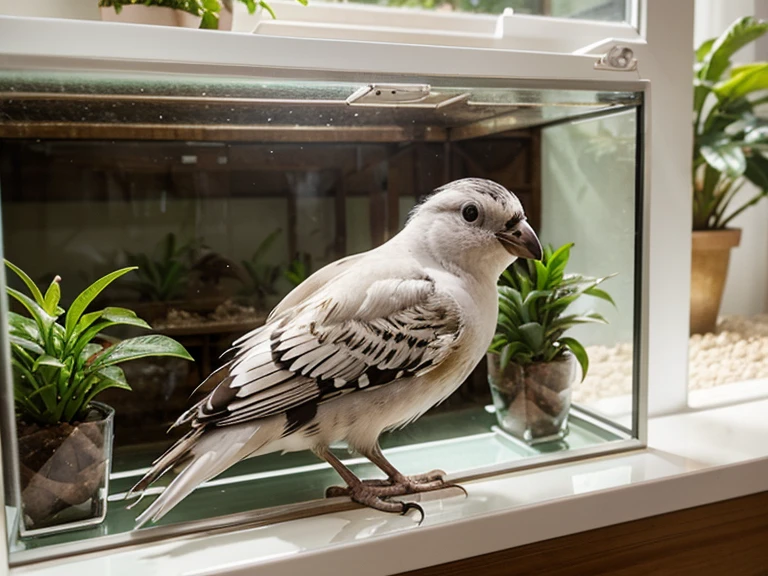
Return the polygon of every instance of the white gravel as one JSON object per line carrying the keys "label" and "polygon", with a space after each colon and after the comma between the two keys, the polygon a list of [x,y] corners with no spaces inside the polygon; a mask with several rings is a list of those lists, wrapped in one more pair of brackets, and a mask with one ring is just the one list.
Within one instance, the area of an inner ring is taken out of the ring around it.
{"label": "white gravel", "polygon": [[[703,389],[725,384],[768,377],[768,314],[751,317],[731,316],[720,318],[717,333],[691,336],[689,348],[689,390]],[[631,393],[632,371],[632,344],[624,343],[612,347],[602,346],[587,347],[590,359],[590,368],[587,378],[573,389],[574,402],[587,402]]]}

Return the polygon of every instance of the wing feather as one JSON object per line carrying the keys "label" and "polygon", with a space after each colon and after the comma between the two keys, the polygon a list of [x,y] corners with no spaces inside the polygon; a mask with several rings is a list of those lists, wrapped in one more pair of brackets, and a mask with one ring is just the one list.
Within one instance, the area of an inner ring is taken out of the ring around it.
{"label": "wing feather", "polygon": [[353,283],[361,280],[341,273],[327,286],[289,309],[280,308],[265,325],[236,341],[235,357],[225,367],[226,373],[210,395],[182,416],[178,422],[192,421],[193,427],[208,424],[223,426],[289,412],[308,403],[319,404],[339,396],[388,384],[402,378],[425,373],[439,365],[453,350],[461,333],[463,325],[458,305],[451,297],[437,290],[433,279],[421,273],[369,282],[364,290],[356,289]]}

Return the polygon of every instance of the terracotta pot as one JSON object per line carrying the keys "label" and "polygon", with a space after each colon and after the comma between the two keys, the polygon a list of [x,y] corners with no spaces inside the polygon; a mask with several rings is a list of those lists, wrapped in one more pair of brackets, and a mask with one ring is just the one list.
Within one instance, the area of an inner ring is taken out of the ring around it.
{"label": "terracotta pot", "polygon": [[697,231],[692,232],[692,260],[691,283],[690,324],[690,334],[703,334],[715,331],[726,280],[731,248],[739,246],[741,235],[741,229],[725,229],[727,230]]}
{"label": "terracotta pot", "polygon": [[568,432],[568,416],[571,404],[571,390],[579,375],[578,364],[574,355],[568,353],[557,360],[550,362],[539,362],[523,365],[510,362],[502,372],[500,365],[500,356],[496,354],[488,354],[488,379],[496,411],[497,420],[500,427],[510,434],[530,444],[556,441],[565,437]]}

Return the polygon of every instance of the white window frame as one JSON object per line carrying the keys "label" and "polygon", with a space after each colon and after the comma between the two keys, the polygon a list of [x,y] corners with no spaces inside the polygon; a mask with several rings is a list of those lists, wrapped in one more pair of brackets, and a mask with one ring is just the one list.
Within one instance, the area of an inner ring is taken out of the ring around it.
{"label": "white window frame", "polygon": [[492,15],[393,8],[350,3],[312,2],[306,7],[291,0],[275,0],[271,5],[279,17],[273,20],[265,11],[249,17],[244,5],[235,3],[235,30],[257,35],[376,42],[393,42],[405,44],[455,46],[569,53],[605,38],[641,39],[639,18],[641,14],[640,0],[629,0],[630,22],[605,22],[542,16],[515,14],[510,10],[501,15]]}

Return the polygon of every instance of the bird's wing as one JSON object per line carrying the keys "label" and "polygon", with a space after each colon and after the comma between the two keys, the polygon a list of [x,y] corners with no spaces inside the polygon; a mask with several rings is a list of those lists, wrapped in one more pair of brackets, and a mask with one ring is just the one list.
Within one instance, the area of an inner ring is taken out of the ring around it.
{"label": "bird's wing", "polygon": [[264,328],[241,339],[236,356],[216,376],[222,380],[209,395],[179,419],[178,423],[191,421],[193,426],[212,424],[223,426],[284,413],[295,428],[313,418],[318,404],[342,394],[353,393],[390,383],[402,378],[425,373],[439,365],[455,347],[462,330],[462,320],[459,307],[453,298],[437,289],[434,280],[422,272],[392,275],[371,281],[350,270],[295,308],[274,317]]}
{"label": "bird's wing", "polygon": [[291,291],[270,313],[269,319],[272,319],[295,307],[320,290],[328,283],[351,268],[359,260],[365,256],[365,253],[360,253],[343,258],[335,261],[312,274],[305,280]]}

